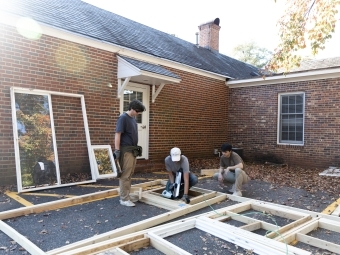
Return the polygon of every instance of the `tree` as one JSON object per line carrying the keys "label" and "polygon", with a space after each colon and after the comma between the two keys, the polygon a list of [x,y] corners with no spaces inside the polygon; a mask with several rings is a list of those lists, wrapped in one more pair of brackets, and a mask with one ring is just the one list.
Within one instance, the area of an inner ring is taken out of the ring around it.
{"label": "tree", "polygon": [[232,52],[233,57],[239,60],[260,68],[262,68],[267,64],[270,59],[272,55],[272,52],[271,52],[265,48],[262,48],[252,41],[239,45],[234,48],[233,49],[233,54]]}
{"label": "tree", "polygon": [[294,67],[299,66],[301,59],[298,51],[304,49],[308,46],[310,47],[312,55],[315,56],[319,51],[325,49],[325,44],[332,36],[331,34],[335,32],[336,17],[340,3],[340,0],[287,0],[285,12],[278,22],[279,30],[280,42],[277,48],[275,49],[273,57],[266,68],[272,71],[276,71],[279,69],[283,69],[287,72]]}

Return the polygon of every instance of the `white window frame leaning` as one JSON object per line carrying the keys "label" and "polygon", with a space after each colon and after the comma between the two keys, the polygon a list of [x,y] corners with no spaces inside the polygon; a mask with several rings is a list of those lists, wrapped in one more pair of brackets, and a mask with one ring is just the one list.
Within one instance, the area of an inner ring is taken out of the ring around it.
{"label": "white window frame leaning", "polygon": [[[279,93],[278,96],[278,110],[277,129],[277,144],[282,145],[289,145],[300,146],[304,146],[304,139],[305,119],[305,92],[300,92]],[[303,124],[302,135],[302,140],[301,142],[287,141],[286,140],[282,141],[281,136],[282,131],[281,128],[281,117],[282,101],[282,97],[285,96],[289,96],[292,95],[302,95],[303,97],[303,107],[301,115],[302,114],[303,115],[302,120]]]}
{"label": "white window frame leaning", "polygon": [[[93,163],[95,170],[96,175],[96,179],[111,178],[113,178],[117,177],[117,169],[114,160],[111,146],[109,145],[93,145],[91,146],[92,150],[92,157]],[[106,174],[100,174],[98,166],[100,166],[99,165],[95,156],[95,151],[96,149],[100,149],[107,150],[108,156],[110,160],[111,164],[112,173]]]}
{"label": "white window frame leaning", "polygon": [[[93,164],[93,160],[91,160],[91,143],[89,131],[85,104],[85,100],[84,95],[67,93],[52,91],[25,88],[11,87],[11,99],[12,115],[13,133],[14,139],[15,157],[16,167],[17,183],[17,187],[18,193],[39,190],[69,186],[80,184],[90,183],[95,182],[95,173]],[[40,187],[28,187],[23,190],[22,184],[20,158],[18,141],[17,122],[16,110],[15,99],[15,92],[22,93],[38,95],[47,95],[49,98],[49,105],[51,120],[51,126],[53,138],[53,146],[54,150],[57,181],[55,185]],[[51,95],[56,95],[68,97],[75,97],[80,99],[81,106],[83,115],[84,126],[87,145],[90,164],[91,171],[91,175],[92,179],[90,180],[78,182],[73,183],[61,184],[59,164],[55,134],[54,126],[53,113],[52,108]]]}

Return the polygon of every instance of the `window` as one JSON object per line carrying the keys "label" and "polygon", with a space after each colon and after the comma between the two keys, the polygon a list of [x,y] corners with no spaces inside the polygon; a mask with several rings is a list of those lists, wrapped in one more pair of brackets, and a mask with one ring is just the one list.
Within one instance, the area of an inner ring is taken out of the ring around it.
{"label": "window", "polygon": [[304,111],[305,95],[302,91],[298,93],[279,94],[279,105],[278,128],[278,143],[286,144],[290,144],[303,145],[304,141]]}

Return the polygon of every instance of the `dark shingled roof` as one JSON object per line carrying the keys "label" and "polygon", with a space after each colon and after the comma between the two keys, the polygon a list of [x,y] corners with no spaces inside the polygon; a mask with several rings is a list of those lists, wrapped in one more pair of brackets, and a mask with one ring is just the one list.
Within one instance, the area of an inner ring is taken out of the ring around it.
{"label": "dark shingled roof", "polygon": [[314,70],[325,69],[331,68],[340,67],[340,57],[332,57],[334,58],[320,59],[308,59],[301,61],[300,66],[291,69],[290,72],[310,71]]}
{"label": "dark shingled roof", "polygon": [[180,79],[180,77],[179,76],[164,68],[158,65],[153,64],[126,57],[120,56],[120,57],[128,62],[141,70],[150,72],[175,78]]}
{"label": "dark shingled roof", "polygon": [[214,51],[204,48],[198,47],[194,44],[171,35],[149,27],[105,10],[99,8],[79,0],[1,0],[0,9],[13,14],[30,17],[37,21],[62,29],[124,47],[155,56],[221,75],[239,79],[253,78],[252,72],[258,73],[258,68]]}

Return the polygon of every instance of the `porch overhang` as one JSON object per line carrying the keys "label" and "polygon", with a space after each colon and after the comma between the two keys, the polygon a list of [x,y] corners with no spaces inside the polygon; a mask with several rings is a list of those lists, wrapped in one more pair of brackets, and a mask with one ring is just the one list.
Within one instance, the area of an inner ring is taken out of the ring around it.
{"label": "porch overhang", "polygon": [[[161,66],[130,58],[118,56],[118,70],[117,74],[118,82],[117,93],[117,97],[120,98],[123,94],[124,90],[129,82],[133,82],[152,86],[152,103],[154,103],[156,98],[159,94],[163,87],[168,84],[181,83],[181,78],[177,75],[168,70]],[[158,85],[157,90],[155,89]]]}

